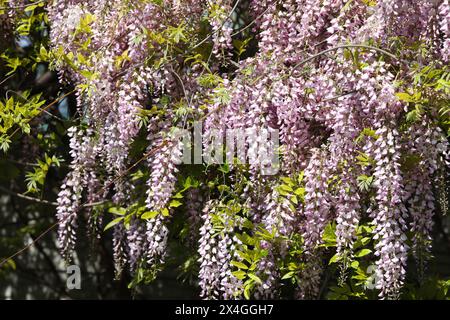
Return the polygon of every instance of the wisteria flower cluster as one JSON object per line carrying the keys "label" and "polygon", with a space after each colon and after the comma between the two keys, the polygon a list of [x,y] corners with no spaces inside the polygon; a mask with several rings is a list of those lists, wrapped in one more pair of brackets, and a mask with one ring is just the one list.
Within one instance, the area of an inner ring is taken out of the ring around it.
{"label": "wisteria flower cluster", "polygon": [[[395,1],[297,0],[254,0],[247,7],[251,21],[248,25],[239,25],[237,11],[244,4],[227,0],[215,1],[191,0],[182,1],[56,0],[48,7],[53,63],[61,81],[76,85],[79,125],[70,129],[72,164],[58,198],[59,241],[63,255],[69,259],[75,246],[77,219],[85,198],[90,202],[111,200],[114,206],[124,208],[115,222],[113,236],[114,256],[118,275],[128,266],[133,275],[139,268],[160,270],[168,253],[174,216],[185,214],[188,244],[197,260],[200,296],[208,299],[278,298],[285,279],[292,279],[297,298],[320,298],[321,279],[329,248],[326,239],[330,227],[334,232],[335,261],[342,264],[343,276],[362,254],[355,252],[361,225],[370,225],[373,252],[368,257],[375,267],[376,289],[380,298],[395,299],[400,298],[411,257],[424,273],[431,251],[433,217],[438,211],[436,181],[444,176],[448,167],[448,143],[437,105],[448,102],[448,87],[440,87],[432,98],[414,95],[409,85],[418,81],[412,71],[433,67],[448,73],[450,8],[448,0]],[[279,133],[280,145],[276,151],[280,161],[276,174],[264,174],[266,159],[255,157],[252,143],[244,138],[241,142],[248,154],[242,161],[204,166],[200,171],[181,163],[183,144],[173,133],[175,127],[187,129],[193,121],[204,121],[202,145],[207,149],[213,135],[225,137],[227,131],[239,129]],[[251,34],[255,49],[245,54],[243,36]],[[146,136],[136,160],[136,146]],[[301,239],[299,250],[293,239]]]}

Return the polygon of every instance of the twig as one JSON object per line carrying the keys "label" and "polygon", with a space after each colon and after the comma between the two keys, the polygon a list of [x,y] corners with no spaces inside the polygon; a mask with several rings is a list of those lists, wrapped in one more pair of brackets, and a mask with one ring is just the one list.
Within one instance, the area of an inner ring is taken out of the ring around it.
{"label": "twig", "polygon": [[10,75],[1,81],[0,84],[1,85],[14,76],[14,74],[12,74]]}
{"label": "twig", "polygon": [[34,239],[27,245],[15,253],[8,257],[4,259],[0,262],[0,268],[10,260],[16,257],[24,252],[30,248],[48,233],[52,230],[57,226],[58,226],[58,222],[56,222],[48,228],[38,236]]}
{"label": "twig", "polygon": [[294,66],[293,68],[294,70],[302,65],[311,61],[322,55],[327,54],[327,53],[341,49],[350,48],[363,48],[371,50],[380,52],[398,61],[400,60],[393,54],[383,49],[377,47],[361,44],[349,44],[347,45],[339,45],[322,51],[318,53],[313,55],[306,59],[301,61]]}
{"label": "twig", "polygon": [[43,200],[33,197],[28,196],[20,193],[16,193],[1,186],[0,185],[0,190],[7,193],[7,194],[23,199],[34,202],[44,204],[53,206],[57,206],[58,204],[58,203],[45,200]]}
{"label": "twig", "polygon": [[[8,194],[19,198],[38,203],[48,205],[54,206],[58,206],[58,203],[29,196],[26,195],[21,193],[17,193],[10,190],[1,186],[0,185],[0,190]],[[92,207],[96,206],[101,205],[107,202],[108,201],[98,201],[100,202],[96,202],[88,203],[81,206],[84,208]]]}
{"label": "twig", "polygon": [[335,100],[345,96],[353,94],[358,92],[358,90],[352,90],[354,91],[346,92],[345,92],[339,95],[331,97],[331,98],[324,99],[323,102],[327,102]]}

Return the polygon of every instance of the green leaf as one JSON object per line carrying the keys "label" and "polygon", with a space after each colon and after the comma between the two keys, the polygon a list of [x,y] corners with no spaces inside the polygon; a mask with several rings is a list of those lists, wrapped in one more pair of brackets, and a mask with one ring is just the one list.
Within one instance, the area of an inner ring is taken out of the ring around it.
{"label": "green leaf", "polygon": [[292,185],[293,183],[291,178],[287,177],[281,177],[281,179],[285,184]]}
{"label": "green leaf", "polygon": [[9,268],[13,270],[16,270],[16,264],[12,259],[8,259],[2,267],[6,269]]}
{"label": "green leaf", "polygon": [[245,299],[249,300],[250,299],[250,295],[251,285],[246,285],[244,289],[244,295]]}
{"label": "green leaf", "polygon": [[41,45],[39,54],[41,59],[43,60],[41,61],[48,61],[48,53],[46,49],[43,45]]}
{"label": "green leaf", "polygon": [[330,264],[338,262],[341,258],[340,254],[337,253],[330,259],[329,264]]}
{"label": "green leaf", "polygon": [[177,27],[169,27],[168,31],[169,33],[169,37],[174,43],[178,44],[180,41],[185,42],[187,41],[187,38],[184,33],[185,29],[186,28],[182,25],[181,25]]}
{"label": "green leaf", "polygon": [[112,207],[108,209],[108,212],[116,215],[124,216],[126,214],[126,210],[125,208],[117,207]]}
{"label": "green leaf", "polygon": [[362,257],[367,255],[371,253],[372,251],[369,249],[363,249],[361,250],[354,255],[357,257]]}
{"label": "green leaf", "polygon": [[252,261],[249,255],[248,254],[238,250],[234,251],[243,259],[248,262],[251,263]]}
{"label": "green leaf", "polygon": [[241,234],[236,233],[238,234],[234,235],[243,243],[249,245],[253,245],[255,244],[255,240],[247,234],[245,232]]}
{"label": "green leaf", "polygon": [[230,189],[230,187],[226,185],[219,185],[217,188],[219,192],[223,193],[229,191]]}
{"label": "green leaf", "polygon": [[294,195],[293,194],[290,198],[290,202],[291,200],[294,204],[298,205],[298,198]]}
{"label": "green leaf", "polygon": [[294,271],[291,271],[287,273],[280,279],[283,280],[284,280],[292,278],[295,273]]}
{"label": "green leaf", "polygon": [[279,187],[285,191],[290,192],[294,192],[294,191],[291,186],[284,184],[283,184]]}
{"label": "green leaf", "polygon": [[407,113],[406,118],[407,121],[410,122],[416,122],[421,119],[421,114],[420,110],[416,109],[414,109]]}
{"label": "green leaf", "polygon": [[177,200],[172,200],[169,205],[169,207],[172,207],[170,208],[174,207],[174,208],[178,207],[182,205],[182,202],[181,202]]}
{"label": "green leaf", "polygon": [[191,177],[190,176],[185,179],[187,180],[185,180],[183,185],[184,189],[187,189],[194,185]]}
{"label": "green leaf", "polygon": [[244,263],[236,261],[231,261],[231,264],[239,268],[240,269],[244,269],[244,270],[248,269],[247,265],[244,264]]}
{"label": "green leaf", "polygon": [[170,215],[169,210],[166,208],[165,208],[161,210],[162,215],[166,217]]}
{"label": "green leaf", "polygon": [[241,270],[237,270],[239,271],[233,271],[232,273],[237,279],[241,280],[245,279],[246,274],[247,273]]}
{"label": "green leaf", "polygon": [[39,5],[34,4],[36,5],[31,5],[26,7],[24,11],[27,12],[35,10],[38,6]]}
{"label": "green leaf", "polygon": [[108,223],[104,229],[104,231],[106,231],[119,223],[124,219],[124,217],[120,217],[118,218],[117,218],[113,220],[109,223]]}
{"label": "green leaf", "polygon": [[373,182],[373,176],[370,176],[362,175],[357,177],[358,185],[359,189],[363,191],[368,191]]}
{"label": "green leaf", "polygon": [[262,284],[262,280],[257,276],[254,274],[250,273],[249,272],[248,277],[256,282],[256,283],[261,284]]}
{"label": "green leaf", "polygon": [[249,219],[245,219],[243,223],[243,227],[249,229],[254,229],[254,225]]}
{"label": "green leaf", "polygon": [[335,224],[331,223],[329,223],[325,228],[324,232],[322,237],[324,241],[324,245],[323,246],[327,247],[331,247],[336,246],[336,236],[335,232],[336,228]]}
{"label": "green leaf", "polygon": [[82,76],[89,80],[94,80],[97,76],[97,74],[93,72],[86,70],[81,70],[80,73]]}
{"label": "green leaf", "polygon": [[146,212],[141,215],[141,219],[147,220],[155,218],[159,213],[158,211],[150,211]]}
{"label": "green leaf", "polygon": [[174,199],[183,199],[184,197],[181,193],[177,193],[173,196],[171,197]]}

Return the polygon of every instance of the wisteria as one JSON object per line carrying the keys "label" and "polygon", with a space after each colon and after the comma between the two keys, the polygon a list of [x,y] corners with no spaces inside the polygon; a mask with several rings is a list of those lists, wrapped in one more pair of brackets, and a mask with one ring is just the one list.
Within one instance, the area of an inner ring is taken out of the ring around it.
{"label": "wisteria", "polygon": [[85,178],[87,174],[86,170],[88,169],[85,165],[85,160],[90,159],[89,152],[90,139],[81,132],[77,132],[77,128],[73,127],[69,129],[71,153],[73,160],[71,164],[72,169],[61,188],[58,198],[57,218],[60,222],[58,235],[62,253],[66,259],[70,259],[70,252],[74,249],[76,238],[77,216],[81,203],[83,186],[85,185]]}
{"label": "wisteria", "polygon": [[405,182],[405,187],[407,202],[411,216],[411,220],[410,225],[413,232],[413,254],[418,263],[421,280],[423,278],[427,262],[430,258],[431,253],[432,241],[433,216],[436,214],[436,199],[433,184],[433,177],[437,174],[440,167],[445,166],[447,153],[446,148],[447,141],[439,128],[433,126],[427,119],[423,119],[420,129],[413,126],[409,130],[409,141],[406,145],[411,147],[407,151],[412,155],[420,155],[419,165],[411,171]]}
{"label": "wisteria", "polygon": [[209,210],[214,210],[214,203],[212,200],[209,204],[208,202],[203,210],[203,224],[200,230],[201,237],[199,241],[200,267],[199,275],[200,279],[199,283],[202,290],[201,296],[211,298],[220,298],[220,284],[221,280],[220,273],[220,267],[218,259],[218,245],[217,247],[218,240],[214,238],[214,231],[212,219],[212,212]]}
{"label": "wisteria", "polygon": [[377,209],[373,214],[376,227],[374,239],[379,241],[376,246],[376,254],[380,258],[377,262],[377,286],[381,291],[381,295],[393,298],[397,298],[396,296],[403,283],[405,275],[405,268],[407,257],[408,246],[406,243],[406,236],[403,229],[406,222],[405,220],[407,216],[406,208],[402,201],[404,197],[404,187],[402,184],[402,179],[399,161],[400,156],[398,152],[399,147],[397,143],[398,133],[395,129],[391,129],[388,127],[382,127],[375,132],[380,137],[375,144],[374,156],[376,161],[376,167],[374,175],[377,192],[376,198],[377,202]]}
{"label": "wisteria", "polygon": [[[52,67],[56,69],[61,82],[75,84],[78,124],[70,130],[72,164],[58,197],[59,240],[62,253],[68,260],[75,247],[77,222],[84,203],[111,201],[114,215],[113,248],[117,277],[127,269],[135,277],[140,269],[158,271],[164,267],[171,240],[180,240],[172,232],[180,210],[188,231],[188,248],[197,261],[200,296],[206,299],[277,298],[288,278],[298,299],[321,298],[321,285],[331,247],[335,249],[333,261],[343,273],[369,262],[375,266],[375,294],[382,299],[400,299],[412,256],[417,261],[422,275],[431,256],[433,219],[437,212],[437,193],[447,192],[437,182],[448,168],[448,140],[440,125],[441,111],[447,101],[445,84],[428,98],[427,93],[413,94],[411,84],[419,86],[424,82],[411,72],[433,67],[448,73],[450,6],[448,0],[340,1],[324,0],[248,1],[249,21],[239,25],[237,10],[243,5],[237,1],[186,1],[56,0],[48,8],[51,31]],[[174,133],[176,128],[190,130],[194,121],[203,121],[199,155],[210,155],[214,161],[200,165],[201,170],[183,161],[183,141]],[[235,149],[225,137],[234,129],[246,134],[236,138],[243,153],[233,157]],[[247,32],[254,43],[254,53],[243,49]],[[226,141],[224,149],[211,149],[219,141]],[[362,241],[361,230],[371,230]],[[373,250],[363,247],[370,242]],[[277,136],[279,144],[269,139]],[[342,273],[341,282],[349,280]],[[292,250],[300,242],[301,249]]]}

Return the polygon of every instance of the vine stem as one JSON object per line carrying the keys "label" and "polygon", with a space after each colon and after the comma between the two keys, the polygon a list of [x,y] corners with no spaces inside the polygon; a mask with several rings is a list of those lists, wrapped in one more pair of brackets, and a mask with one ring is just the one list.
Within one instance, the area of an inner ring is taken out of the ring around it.
{"label": "vine stem", "polygon": [[293,68],[294,70],[299,67],[323,55],[340,49],[353,48],[363,48],[375,51],[377,51],[394,59],[395,60],[400,61],[395,55],[383,49],[376,47],[368,45],[360,44],[344,44],[342,45],[338,45],[334,47],[324,50],[305,59],[296,64]]}
{"label": "vine stem", "polygon": [[34,202],[44,204],[53,206],[57,206],[58,204],[55,202],[53,202],[28,196],[24,194],[18,193],[16,193],[8,189],[1,186],[0,185],[0,190],[10,195],[23,199]]}
{"label": "vine stem", "polygon": [[[58,204],[59,203],[46,200],[33,197],[25,195],[26,194],[18,193],[14,192],[4,187],[0,186],[0,190],[8,194],[19,198],[38,203],[53,206],[58,206]],[[106,203],[105,201],[98,201],[100,202],[96,202],[88,203],[81,206],[84,208],[92,207]]]}

